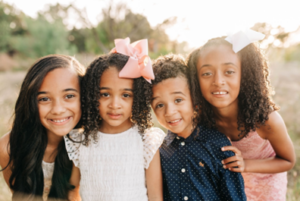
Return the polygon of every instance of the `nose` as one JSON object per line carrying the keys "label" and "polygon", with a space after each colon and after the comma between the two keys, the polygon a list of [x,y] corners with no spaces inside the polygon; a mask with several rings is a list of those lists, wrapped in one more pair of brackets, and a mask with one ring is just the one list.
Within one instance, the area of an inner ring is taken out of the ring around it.
{"label": "nose", "polygon": [[176,110],[174,105],[172,104],[168,104],[166,107],[165,111],[165,115],[166,117],[170,117],[176,113]]}
{"label": "nose", "polygon": [[222,72],[216,72],[216,74],[214,76],[214,80],[213,85],[217,86],[217,87],[221,86],[225,84],[224,75],[223,77]]}
{"label": "nose", "polygon": [[119,109],[121,107],[120,102],[120,100],[118,96],[116,96],[112,98],[110,103],[109,106],[111,109]]}
{"label": "nose", "polygon": [[58,115],[63,113],[67,110],[66,109],[63,102],[59,100],[55,100],[54,102],[53,100],[52,107],[52,111],[51,109],[52,114],[54,114]]}

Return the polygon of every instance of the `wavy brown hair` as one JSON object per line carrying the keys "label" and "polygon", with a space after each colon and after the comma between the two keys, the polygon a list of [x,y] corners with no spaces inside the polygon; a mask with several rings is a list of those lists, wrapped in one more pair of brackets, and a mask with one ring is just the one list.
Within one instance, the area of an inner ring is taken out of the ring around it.
{"label": "wavy brown hair", "polygon": [[[196,114],[199,114],[198,108],[194,101],[197,97],[195,93],[192,93],[191,89],[195,87],[190,86],[195,83],[190,82],[189,77],[189,72],[186,64],[184,59],[180,56],[178,55],[170,54],[168,55],[162,56],[156,59],[153,64],[153,69],[155,77],[155,79],[152,84],[153,85],[149,85],[151,88],[161,82],[168,79],[172,78],[181,77],[185,78],[188,84],[188,86],[190,90],[191,99],[193,104],[194,111],[196,111],[195,115]],[[198,122],[198,117],[194,115],[193,121],[193,125],[196,126]],[[152,96],[152,89],[151,91],[151,98]]]}
{"label": "wavy brown hair", "polygon": [[[111,53],[111,54],[100,56],[93,61],[88,67],[81,86],[82,92],[82,119],[82,123],[84,128],[84,132],[85,138],[82,144],[88,145],[89,141],[89,136],[92,136],[93,140],[97,142],[97,137],[96,133],[100,128],[103,120],[100,117],[99,111],[100,87],[100,80],[102,75],[104,71],[110,67],[116,67],[120,72],[127,62],[129,57],[128,56],[116,53]],[[151,90],[147,86],[148,82],[142,77],[134,79],[133,87],[133,91],[134,97],[133,96],[132,116],[131,118],[135,125],[137,125],[140,133],[142,135],[146,129],[152,127],[151,116],[150,96]]]}
{"label": "wavy brown hair", "polygon": [[[256,44],[252,43],[247,46],[237,53],[241,61],[241,80],[240,91],[238,97],[238,115],[237,119],[238,129],[240,132],[239,137],[242,138],[247,136],[250,131],[254,131],[266,122],[270,113],[279,109],[271,99],[272,89],[269,78],[269,69],[267,61],[259,47]],[[211,104],[206,101],[201,92],[198,78],[197,65],[200,55],[207,47],[224,45],[232,48],[231,44],[225,40],[224,36],[219,38],[214,38],[210,40],[203,46],[193,51],[189,56],[187,61],[192,89],[191,89],[192,93],[196,94],[195,103],[199,108],[201,110],[198,121],[208,128],[217,129],[215,117]]]}
{"label": "wavy brown hair", "polygon": [[[86,69],[75,59],[69,56],[61,55],[49,55],[39,59],[28,71],[23,81],[18,98],[16,102],[13,122],[8,145],[9,161],[7,166],[2,169],[11,168],[11,175],[9,179],[9,185],[13,192],[12,200],[20,200],[19,195],[24,200],[38,199],[43,195],[44,181],[42,166],[42,162],[48,141],[47,133],[45,128],[40,121],[37,98],[39,89],[46,75],[53,70],[60,68],[69,68],[75,71],[80,83]],[[53,173],[51,189],[50,188],[49,198],[67,200],[68,193],[73,187],[69,181],[71,176],[72,166],[72,161],[70,161],[66,150],[64,141],[62,138],[57,148],[57,154],[55,158],[54,173]],[[80,127],[79,123],[76,127]]]}

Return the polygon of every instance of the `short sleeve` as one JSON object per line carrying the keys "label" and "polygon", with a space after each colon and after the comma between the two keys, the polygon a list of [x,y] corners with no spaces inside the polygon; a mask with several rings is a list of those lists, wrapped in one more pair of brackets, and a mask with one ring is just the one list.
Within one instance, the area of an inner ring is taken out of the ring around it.
{"label": "short sleeve", "polygon": [[163,142],[164,139],[166,135],[160,128],[153,127],[151,128],[146,130],[143,137],[143,148],[144,164],[144,168],[148,169],[149,166],[155,154]]}
{"label": "short sleeve", "polygon": [[221,148],[225,146],[229,146],[232,144],[229,140],[224,134],[220,133],[215,133],[210,142],[211,146],[212,146],[211,150],[214,154],[217,160],[219,176],[219,180],[218,181],[220,197],[224,198],[224,200],[233,201],[238,200],[242,201],[246,200],[246,197],[244,189],[244,181],[242,176],[241,173],[232,172],[228,169],[224,169],[222,164],[221,161],[225,159],[235,155],[234,152],[230,151],[222,151]]}
{"label": "short sleeve", "polygon": [[68,136],[64,136],[65,144],[68,155],[70,160],[72,160],[75,166],[79,168],[80,162],[79,163],[80,150],[81,142],[83,138],[83,133],[82,135],[83,130],[81,129],[73,129],[69,134],[69,138]]}

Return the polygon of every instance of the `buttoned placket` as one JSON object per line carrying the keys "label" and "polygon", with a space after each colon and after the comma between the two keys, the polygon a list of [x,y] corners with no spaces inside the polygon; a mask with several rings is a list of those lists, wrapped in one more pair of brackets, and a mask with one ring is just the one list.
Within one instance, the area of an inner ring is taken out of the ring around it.
{"label": "buttoned placket", "polygon": [[180,152],[181,153],[179,157],[180,157],[180,161],[181,167],[177,167],[179,168],[178,171],[180,171],[180,180],[182,181],[181,184],[181,200],[188,200],[189,192],[188,186],[189,182],[189,175],[187,171],[187,156],[186,158],[187,150],[186,143],[187,143],[185,139],[177,136],[176,139],[179,146]]}

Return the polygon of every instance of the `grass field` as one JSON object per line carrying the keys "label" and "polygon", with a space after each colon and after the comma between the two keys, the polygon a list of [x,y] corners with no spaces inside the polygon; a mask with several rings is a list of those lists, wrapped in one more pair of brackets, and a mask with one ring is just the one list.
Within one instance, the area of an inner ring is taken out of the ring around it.
{"label": "grass field", "polygon": [[[276,92],[274,96],[275,101],[281,108],[279,112],[285,121],[290,135],[294,144],[297,157],[297,163],[293,169],[288,174],[288,186],[287,201],[295,201],[300,200],[300,117],[300,63],[271,63],[271,78],[272,84]],[[25,76],[25,72],[2,72],[0,75],[0,136],[1,136],[9,131],[11,122],[11,116],[13,112],[13,108],[17,97],[22,80]],[[0,177],[0,201],[9,201],[11,194],[3,179],[2,174]]]}

